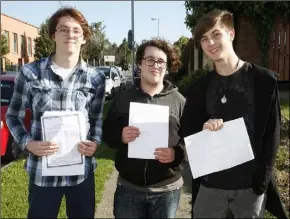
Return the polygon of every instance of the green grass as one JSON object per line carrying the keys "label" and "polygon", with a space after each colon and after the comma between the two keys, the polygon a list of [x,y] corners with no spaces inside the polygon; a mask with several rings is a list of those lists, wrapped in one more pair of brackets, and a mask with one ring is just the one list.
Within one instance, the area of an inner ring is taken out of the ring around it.
{"label": "green grass", "polygon": [[[28,202],[28,176],[23,167],[24,166],[25,158],[21,157],[10,166],[3,171],[1,169],[1,218],[27,218]],[[100,203],[105,183],[114,169],[114,150],[102,143],[96,154],[98,164],[97,168],[95,172],[95,180],[96,202],[97,204]],[[63,198],[59,213],[58,218],[66,218],[66,212],[65,199]],[[104,107],[104,118],[112,102],[107,102]]]}
{"label": "green grass", "polygon": [[289,113],[290,115],[289,110],[289,99],[281,99],[281,105],[280,103],[281,107],[281,112],[283,116],[289,120]]}

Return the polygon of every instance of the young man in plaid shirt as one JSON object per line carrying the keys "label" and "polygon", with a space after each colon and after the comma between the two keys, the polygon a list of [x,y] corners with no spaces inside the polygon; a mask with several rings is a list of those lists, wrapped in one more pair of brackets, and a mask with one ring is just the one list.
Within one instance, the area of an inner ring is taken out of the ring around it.
{"label": "young man in plaid shirt", "polygon": [[[6,117],[8,126],[12,135],[19,145],[22,150],[27,150],[29,154],[25,167],[29,175],[29,192],[28,199],[29,203],[28,218],[57,218],[62,198],[65,194],[67,213],[68,218],[94,218],[95,203],[94,172],[96,165],[96,161],[94,155],[101,142],[102,126],[102,117],[103,105],[105,97],[105,76],[94,68],[85,63],[80,57],[81,46],[84,45],[91,35],[88,23],[82,14],[77,10],[73,8],[62,8],[53,14],[49,21],[48,29],[49,35],[56,45],[55,53],[47,57],[25,65],[21,68],[15,82],[15,89]],[[86,118],[87,136],[87,140],[80,142],[78,146],[79,152],[85,156],[85,174],[73,176],[42,176],[42,157],[56,152],[59,146],[55,143],[42,141],[41,116],[47,111],[81,111]],[[23,121],[27,107],[32,111],[31,128],[30,132],[24,128]]]}

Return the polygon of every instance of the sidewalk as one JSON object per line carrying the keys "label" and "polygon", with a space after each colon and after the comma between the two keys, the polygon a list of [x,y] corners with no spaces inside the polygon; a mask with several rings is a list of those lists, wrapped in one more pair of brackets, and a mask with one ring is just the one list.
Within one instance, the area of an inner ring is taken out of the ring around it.
{"label": "sidewalk", "polygon": [[[113,213],[113,206],[114,194],[116,187],[116,182],[118,174],[119,173],[115,170],[114,170],[110,177],[108,181],[106,182],[104,191],[102,196],[102,200],[97,207],[96,211],[95,218],[114,218]],[[185,163],[184,166],[183,173],[184,185],[182,188],[181,198],[178,211],[177,212],[176,218],[190,218],[191,216],[191,202],[190,204],[191,198],[191,176],[190,169],[188,163]]]}

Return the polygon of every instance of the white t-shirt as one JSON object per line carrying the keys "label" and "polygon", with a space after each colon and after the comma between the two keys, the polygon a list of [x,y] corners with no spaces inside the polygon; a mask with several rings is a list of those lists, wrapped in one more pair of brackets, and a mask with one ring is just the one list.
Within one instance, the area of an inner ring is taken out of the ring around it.
{"label": "white t-shirt", "polygon": [[77,65],[71,68],[64,68],[57,65],[56,63],[52,62],[52,66],[51,67],[54,73],[55,73],[61,77],[62,77],[63,80],[62,85],[63,88],[68,88],[68,80],[69,78],[76,69],[79,66]]}

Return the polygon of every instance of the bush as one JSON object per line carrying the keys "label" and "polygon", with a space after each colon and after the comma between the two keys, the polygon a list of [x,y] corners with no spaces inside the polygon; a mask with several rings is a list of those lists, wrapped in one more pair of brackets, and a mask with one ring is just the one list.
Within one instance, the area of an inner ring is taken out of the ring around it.
{"label": "bush", "polygon": [[173,72],[174,71],[169,71],[169,74],[166,74],[166,79],[173,83],[173,84],[177,84],[178,82],[179,81],[180,81],[183,76],[187,75],[186,68],[182,67],[177,70],[179,71]]}
{"label": "bush", "polygon": [[178,84],[179,92],[186,96],[187,90],[191,84],[195,82],[202,76],[208,73],[209,71],[209,69],[198,69],[193,72],[193,73],[182,77],[180,81],[176,84]]}

